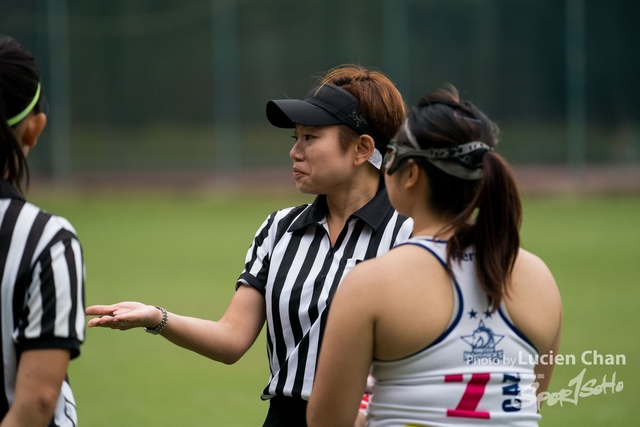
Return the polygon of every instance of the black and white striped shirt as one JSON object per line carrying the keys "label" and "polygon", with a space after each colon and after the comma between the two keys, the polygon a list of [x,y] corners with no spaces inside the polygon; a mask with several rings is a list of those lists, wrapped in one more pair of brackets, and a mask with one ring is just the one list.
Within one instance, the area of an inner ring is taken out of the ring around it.
{"label": "black and white striped shirt", "polygon": [[[4,364],[1,374],[3,391],[0,395],[0,419],[4,417],[13,401],[15,392],[17,371],[21,353],[36,349],[68,349],[72,358],[77,357],[84,338],[85,325],[84,306],[84,280],[85,274],[82,250],[74,229],[66,219],[43,212],[35,206],[26,202],[12,186],[4,180],[0,180],[0,274],[1,278],[0,305],[1,350]],[[64,380],[55,413],[49,426],[77,426],[77,420],[74,398],[67,380]]]}
{"label": "black and white striped shirt", "polygon": [[330,241],[326,219],[327,207],[325,196],[318,196],[313,204],[284,209],[271,214],[259,229],[247,254],[245,268],[237,282],[254,287],[265,295],[267,319],[267,349],[270,366],[270,381],[262,394],[263,400],[276,396],[293,396],[308,400],[311,392],[321,340],[326,324],[328,306],[343,277],[360,261],[372,258],[387,252],[398,243],[410,237],[413,222],[398,214],[389,203],[385,187],[381,188],[373,199],[350,217],[332,248]]}

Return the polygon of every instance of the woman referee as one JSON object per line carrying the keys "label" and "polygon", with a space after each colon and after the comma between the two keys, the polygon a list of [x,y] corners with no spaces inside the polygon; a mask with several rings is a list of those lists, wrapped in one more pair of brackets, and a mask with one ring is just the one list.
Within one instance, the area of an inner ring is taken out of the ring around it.
{"label": "woman referee", "polygon": [[153,306],[130,302],[88,308],[86,314],[103,316],[91,320],[88,325],[122,329],[145,327],[148,332],[159,334],[176,344],[223,363],[234,363],[251,347],[266,321],[268,354],[271,375],[261,397],[271,402],[264,426],[304,426],[306,405],[314,380],[317,357],[326,323],[328,306],[343,277],[360,261],[385,253],[410,236],[412,223],[391,208],[380,172],[381,154],[404,118],[405,108],[400,94],[390,80],[380,73],[357,66],[343,66],[330,71],[303,100],[290,99],[270,101],[267,105],[267,118],[276,127],[293,129],[294,143],[290,153],[293,164],[293,177],[300,192],[318,195],[313,203],[273,212],[260,227],[247,254],[245,267],[236,284],[237,291],[223,317],[217,322],[181,316]]}
{"label": "woman referee", "polygon": [[0,36],[0,159],[4,174],[0,182],[0,272],[1,278],[0,311],[1,346],[3,369],[0,373],[3,391],[0,395],[0,417],[2,426],[77,426],[75,403],[66,375],[69,360],[78,356],[80,346],[84,339],[84,267],[81,247],[73,228],[65,219],[45,213],[35,206],[25,201],[21,193],[21,178],[28,175],[26,157],[30,149],[34,147],[46,123],[46,116],[41,110],[41,88],[39,75],[33,57],[11,38]]}

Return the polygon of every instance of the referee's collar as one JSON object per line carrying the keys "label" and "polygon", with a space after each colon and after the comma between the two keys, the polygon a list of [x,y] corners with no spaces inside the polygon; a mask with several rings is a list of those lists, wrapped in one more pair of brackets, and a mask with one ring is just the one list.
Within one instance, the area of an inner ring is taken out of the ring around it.
{"label": "referee's collar", "polygon": [[16,189],[9,183],[5,179],[0,179],[0,199],[11,199],[9,198],[18,199],[24,201],[24,199]]}
{"label": "referee's collar", "polygon": [[[388,198],[386,187],[381,184],[374,198],[357,211],[351,215],[351,218],[355,217],[360,219],[375,231],[382,225],[389,210],[393,209]],[[325,218],[328,212],[328,207],[325,195],[319,195],[309,207],[293,222],[288,231],[292,232],[320,222]]]}

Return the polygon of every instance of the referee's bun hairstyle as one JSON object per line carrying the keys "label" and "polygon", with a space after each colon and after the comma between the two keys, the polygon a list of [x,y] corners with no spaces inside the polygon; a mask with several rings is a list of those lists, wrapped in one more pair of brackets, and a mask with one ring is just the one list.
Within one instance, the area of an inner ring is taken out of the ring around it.
{"label": "referee's bun hairstyle", "polygon": [[[492,150],[477,150],[474,160],[482,170],[480,179],[462,179],[451,174],[424,158],[412,158],[426,171],[429,185],[429,206],[450,220],[448,230],[456,230],[449,240],[447,262],[449,269],[452,261],[460,260],[465,249],[473,245],[476,253],[474,259],[480,284],[491,299],[492,309],[496,310],[507,292],[513,268],[519,249],[519,231],[522,215],[521,204],[514,176],[504,159]],[[453,147],[475,141],[482,142],[493,149],[497,145],[499,138],[499,127],[472,103],[460,100],[459,93],[453,85],[445,85],[426,95],[408,113],[408,124],[421,149]],[[395,142],[400,145],[410,145],[406,132],[399,131]],[[473,223],[468,220],[475,216]]]}
{"label": "referee's bun hairstyle", "polygon": [[[20,124],[8,125],[7,120],[19,114],[32,102],[40,81],[39,73],[33,56],[17,42],[12,38],[5,36],[0,36],[0,163],[2,167],[4,179],[22,193],[21,182],[24,175],[28,185],[29,175],[26,159],[12,129]],[[37,113],[41,112],[42,95],[32,110]]]}
{"label": "referee's bun hairstyle", "polygon": [[[340,87],[353,95],[359,101],[361,110],[365,118],[375,129],[379,133],[385,137],[386,141],[376,144],[376,148],[383,154],[386,150],[386,145],[396,132],[405,118],[406,108],[402,96],[392,81],[380,71],[354,64],[344,64],[329,70],[325,75],[318,79],[318,85],[331,84]],[[358,134],[346,126],[341,126],[340,141],[345,151]]]}

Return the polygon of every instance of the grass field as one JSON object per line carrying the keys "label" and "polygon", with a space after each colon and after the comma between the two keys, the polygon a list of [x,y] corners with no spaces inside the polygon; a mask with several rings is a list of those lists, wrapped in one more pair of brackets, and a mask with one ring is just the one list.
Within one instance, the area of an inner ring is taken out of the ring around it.
{"label": "grass field", "polygon": [[[310,200],[302,195],[231,195],[211,197],[192,195],[64,195],[33,192],[29,200],[50,211],[67,217],[75,226],[83,245],[87,267],[87,305],[133,300],[159,305],[183,314],[214,319],[221,317],[234,291],[234,283],[242,269],[245,253],[257,228],[272,210]],[[575,403],[566,402],[543,408],[542,426],[595,425],[634,425],[640,417],[640,390],[638,306],[640,302],[640,264],[636,247],[640,239],[640,196],[587,196],[570,198],[524,198],[523,246],[543,258],[554,273],[563,297],[565,314],[561,354],[575,354],[576,365],[557,366],[549,391],[575,390],[571,382],[586,368],[583,381],[589,388],[616,379],[621,391],[606,386],[601,394],[584,389]],[[268,405],[258,397],[269,376],[263,335],[239,363],[231,366],[221,365],[169,344],[166,340],[139,330],[127,332],[90,329],[80,358],[72,362],[69,372],[82,426],[260,426]],[[620,354],[626,356],[626,365],[584,365],[580,355],[589,351],[604,354]],[[576,399],[573,392],[567,399]]]}

